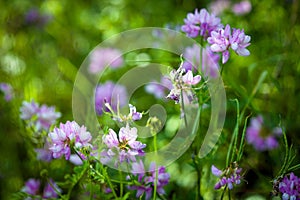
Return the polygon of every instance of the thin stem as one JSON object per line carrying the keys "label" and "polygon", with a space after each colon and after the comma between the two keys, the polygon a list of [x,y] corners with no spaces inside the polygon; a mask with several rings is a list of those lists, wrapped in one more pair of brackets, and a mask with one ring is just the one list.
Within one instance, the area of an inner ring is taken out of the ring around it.
{"label": "thin stem", "polygon": [[157,174],[158,170],[155,170],[155,176],[154,187],[153,196],[153,200],[156,200],[157,186],[158,176],[158,172]]}
{"label": "thin stem", "polygon": [[[120,198],[123,197],[123,181],[121,181],[120,184]],[[119,169],[119,179],[122,180],[123,178],[122,170]]]}

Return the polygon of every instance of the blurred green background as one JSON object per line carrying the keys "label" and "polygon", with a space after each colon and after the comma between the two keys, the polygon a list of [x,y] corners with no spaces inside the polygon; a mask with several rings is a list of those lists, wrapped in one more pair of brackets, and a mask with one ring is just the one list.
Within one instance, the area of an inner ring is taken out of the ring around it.
{"label": "blurred green background", "polygon": [[[0,15],[1,22],[0,37],[0,82],[6,82],[11,84],[15,91],[15,98],[10,102],[6,102],[1,97],[0,102],[0,194],[0,199],[7,199],[10,194],[20,189],[28,178],[32,176],[37,176],[39,167],[27,161],[33,156],[27,149],[23,131],[23,125],[19,118],[19,109],[22,101],[34,99],[41,104],[54,105],[62,114],[60,121],[72,120],[72,89],[77,70],[92,49],[102,41],[115,34],[138,27],[175,27],[182,24],[188,12],[194,12],[195,8],[208,8],[213,1],[169,0],[101,0],[97,1],[89,0],[72,1],[68,0],[46,0],[42,1],[0,0],[0,6],[1,10]],[[269,74],[259,90],[246,113],[261,113],[269,115],[275,126],[281,120],[287,132],[289,141],[293,143],[297,153],[299,149],[299,143],[300,117],[299,113],[300,91],[300,44],[299,2],[295,0],[253,0],[251,12],[241,16],[235,15],[229,7],[219,15],[223,24],[229,24],[233,27],[244,29],[246,34],[251,36],[250,57],[239,57],[233,54],[228,63],[224,66],[223,77],[228,99],[239,98],[242,107],[250,95],[261,73],[266,70]],[[229,103],[224,132],[230,132],[235,123],[235,105]],[[280,151],[270,155],[261,155],[266,160],[273,156],[273,162],[280,167]],[[271,176],[274,169],[264,165],[258,165]],[[27,16],[34,10],[38,18],[30,21]],[[249,187],[258,188],[250,181]],[[239,2],[230,0],[231,4]],[[261,157],[255,157],[256,161]]]}

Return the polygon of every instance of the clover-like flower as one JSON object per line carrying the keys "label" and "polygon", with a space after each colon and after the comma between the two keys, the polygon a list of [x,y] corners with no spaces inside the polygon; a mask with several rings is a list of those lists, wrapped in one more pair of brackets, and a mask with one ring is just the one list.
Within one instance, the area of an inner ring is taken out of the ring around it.
{"label": "clover-like flower", "polygon": [[232,187],[241,183],[241,178],[242,178],[241,174],[242,168],[239,168],[236,162],[233,163],[227,168],[223,171],[219,170],[218,168],[213,165],[212,166],[211,168],[212,174],[220,178],[218,182],[215,184],[214,189],[219,189],[224,186],[227,186],[230,190],[234,188]]}
{"label": "clover-like flower", "polygon": [[187,36],[193,38],[199,36],[199,35],[205,38],[205,39],[210,36],[211,32],[218,29],[223,27],[223,26],[220,22],[220,18],[217,17],[213,14],[209,14],[206,9],[202,9],[201,8],[200,13],[196,8],[195,13],[188,13],[186,19],[184,19],[184,23],[185,23],[181,28],[181,30],[187,34]]}
{"label": "clover-like flower", "polygon": [[51,125],[55,124],[57,119],[61,117],[61,113],[55,111],[55,107],[53,106],[41,105],[41,106],[33,100],[31,102],[23,101],[22,105],[20,109],[20,118],[24,120],[27,120],[29,125],[34,127],[37,131],[45,130],[48,131],[51,126]]}
{"label": "clover-like flower", "polygon": [[143,156],[144,154],[143,148],[145,148],[147,144],[144,144],[138,141],[136,141],[137,137],[137,129],[134,127],[132,128],[131,129],[127,123],[126,127],[122,127],[119,131],[118,137],[117,134],[111,129],[109,129],[109,133],[103,136],[102,139],[103,143],[107,146],[107,149],[104,149],[101,153],[101,159],[100,159],[102,163],[106,164],[112,160],[113,158],[114,160],[116,165],[125,161],[127,162],[134,161],[135,163],[136,159],[135,156]]}
{"label": "clover-like flower", "polygon": [[246,141],[253,146],[255,150],[259,151],[263,151],[276,149],[279,145],[277,138],[282,135],[282,130],[278,127],[276,127],[272,129],[268,128],[264,123],[263,117],[260,114],[259,116],[252,118],[250,124],[246,131]]}
{"label": "clover-like flower", "polygon": [[282,199],[285,200],[296,200],[300,199],[300,178],[298,178],[293,172],[288,175],[287,175],[283,178],[279,184],[279,190],[282,194]]}
{"label": "clover-like flower", "polygon": [[[132,185],[128,186],[128,189],[137,191],[136,196],[138,198],[145,193],[145,199],[147,200],[151,198],[153,191],[155,183],[156,182],[157,189],[157,193],[161,195],[165,194],[163,187],[169,183],[170,175],[166,171],[165,166],[160,166],[156,171],[156,164],[153,162],[151,163],[148,171],[146,171],[143,163],[140,159],[140,162],[136,162],[132,164],[132,171],[133,177],[135,177],[139,183],[138,185]],[[130,176],[127,176],[127,179],[130,179]]]}
{"label": "clover-like flower", "polygon": [[232,34],[230,25],[226,24],[225,29],[221,29],[214,31],[211,32],[211,36],[207,38],[208,43],[212,45],[210,47],[213,52],[218,52],[222,53],[222,62],[223,64],[227,62],[230,56],[229,49],[230,48],[235,51],[238,55],[243,56],[249,56],[250,54],[249,50],[245,49],[250,45],[251,36],[245,35],[244,30],[236,29],[232,29]]}
{"label": "clover-like flower", "polygon": [[65,125],[61,123],[59,128],[54,128],[53,132],[50,132],[48,135],[50,139],[50,146],[49,148],[52,152],[53,157],[55,158],[59,158],[64,155],[66,160],[69,160],[71,154],[72,148],[80,149],[84,147],[88,147],[90,148],[93,146],[88,142],[90,142],[92,138],[91,134],[87,131],[85,126],[81,126],[81,127],[74,121],[71,122],[67,121]]}
{"label": "clover-like flower", "polygon": [[8,83],[0,83],[0,91],[3,92],[4,96],[4,99],[8,102],[12,100],[14,96],[14,92],[12,86]]}

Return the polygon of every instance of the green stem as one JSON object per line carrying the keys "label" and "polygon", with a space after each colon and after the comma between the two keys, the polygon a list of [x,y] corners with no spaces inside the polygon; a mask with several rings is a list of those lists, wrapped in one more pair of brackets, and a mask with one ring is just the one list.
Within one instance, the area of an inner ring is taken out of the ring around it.
{"label": "green stem", "polygon": [[[123,181],[121,181],[120,184],[120,198],[124,197],[123,196]],[[119,179],[122,180],[123,179],[122,170],[119,169]]]}
{"label": "green stem", "polygon": [[157,171],[155,168],[155,174],[154,187],[153,196],[153,200],[156,200],[157,186],[158,177],[156,176],[158,176]]}

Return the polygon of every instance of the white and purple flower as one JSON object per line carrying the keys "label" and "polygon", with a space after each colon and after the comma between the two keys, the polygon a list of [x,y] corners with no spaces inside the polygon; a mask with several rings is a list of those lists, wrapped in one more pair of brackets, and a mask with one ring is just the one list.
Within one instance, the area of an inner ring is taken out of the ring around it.
{"label": "white and purple flower", "polygon": [[246,131],[246,141],[253,146],[255,150],[259,151],[263,151],[276,149],[279,145],[277,138],[278,137],[282,135],[282,130],[278,127],[276,127],[272,129],[267,128],[264,124],[264,122],[263,118],[260,114],[259,116],[252,118],[249,126]]}
{"label": "white and purple flower", "polygon": [[137,129],[134,127],[132,128],[131,129],[127,123],[126,127],[122,127],[119,131],[118,137],[117,134],[111,129],[109,129],[109,133],[103,136],[102,139],[103,143],[107,146],[107,149],[104,149],[101,153],[101,159],[100,159],[103,164],[107,164],[109,162],[113,160],[115,165],[118,165],[118,163],[133,161],[135,162],[136,160],[135,156],[141,156],[145,155],[143,150],[146,146],[146,144],[144,144],[138,141],[136,141],[137,137]]}
{"label": "white and purple flower", "polygon": [[300,178],[298,178],[293,172],[288,175],[287,175],[280,181],[279,186],[279,190],[282,194],[282,200],[296,200],[300,199]]}
{"label": "white and purple flower", "polygon": [[37,103],[32,100],[31,102],[23,101],[22,105],[20,109],[20,118],[28,121],[30,126],[32,126],[38,131],[44,130],[48,131],[51,126],[51,125],[55,124],[57,119],[61,117],[61,113],[55,111],[55,107],[51,106],[51,107],[46,106],[48,105],[43,105],[40,107],[38,103]]}
{"label": "white and purple flower", "polygon": [[89,72],[93,74],[96,74],[103,71],[106,67],[117,68],[121,67],[123,65],[124,61],[122,57],[122,53],[118,49],[108,48],[98,48],[92,52],[90,59]]}
{"label": "white and purple flower", "polygon": [[218,169],[218,168],[213,165],[212,166],[211,168],[212,174],[218,177],[219,177],[219,181],[215,184],[214,189],[219,189],[224,186],[227,186],[230,190],[233,189],[234,185],[237,185],[241,183],[241,181],[242,175],[241,177],[242,168],[240,168],[238,167],[236,162],[233,163],[233,164],[223,171]]}
{"label": "white and purple flower", "polygon": [[50,146],[49,148],[52,152],[53,157],[55,158],[59,158],[64,155],[66,160],[69,160],[73,148],[77,150],[82,148],[85,147],[91,148],[93,146],[88,142],[90,142],[92,138],[91,134],[87,131],[85,126],[81,126],[81,128],[75,121],[69,122],[71,121],[67,121],[65,125],[61,123],[59,128],[54,128],[53,132],[49,132],[48,136],[50,139]]}
{"label": "white and purple flower", "polygon": [[201,36],[205,38],[205,39],[210,36],[211,32],[218,29],[223,27],[223,26],[220,22],[220,18],[217,17],[213,14],[209,14],[206,9],[202,9],[201,8],[200,13],[196,8],[195,13],[189,13],[184,21],[185,24],[181,27],[181,30],[186,33],[188,37],[194,38],[200,35]]}
{"label": "white and purple flower", "polygon": [[8,102],[12,100],[14,96],[14,92],[12,86],[10,84],[6,83],[0,83],[0,91],[3,92],[4,96],[4,99]]}

